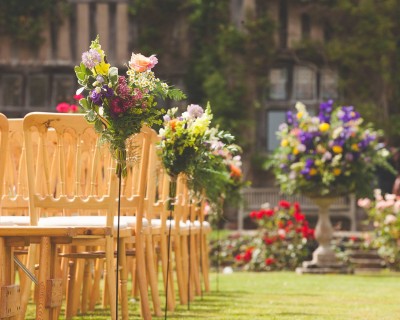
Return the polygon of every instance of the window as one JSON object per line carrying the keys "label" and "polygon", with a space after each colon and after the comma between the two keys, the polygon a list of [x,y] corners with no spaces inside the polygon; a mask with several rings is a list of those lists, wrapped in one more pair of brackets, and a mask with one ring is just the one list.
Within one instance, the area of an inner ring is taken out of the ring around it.
{"label": "window", "polygon": [[266,131],[267,137],[267,151],[270,152],[274,151],[279,145],[279,142],[277,138],[276,133],[279,129],[280,124],[284,123],[286,120],[286,110],[268,110],[266,114],[267,132]]}
{"label": "window", "polygon": [[74,89],[76,88],[75,81],[73,76],[65,75],[55,75],[54,77],[53,86],[52,107],[54,107],[55,108],[58,103],[63,102],[69,102],[71,103],[76,90]]}
{"label": "window", "polygon": [[320,87],[321,95],[321,99],[325,100],[328,99],[334,99],[338,97],[338,76],[336,72],[332,70],[326,69],[321,71],[321,82]]}
{"label": "window", "polygon": [[12,106],[19,107],[23,105],[23,79],[22,75],[16,74],[6,74],[1,77],[1,83],[2,95],[1,104],[5,106]]}
{"label": "window", "polygon": [[316,72],[312,69],[308,67],[303,66],[295,67],[294,74],[294,99],[299,100],[316,100]]}
{"label": "window", "polygon": [[270,83],[269,98],[272,100],[286,100],[288,97],[287,89],[288,77],[288,72],[286,68],[275,68],[270,70],[269,79]]}
{"label": "window", "polygon": [[41,74],[36,74],[28,76],[28,103],[29,107],[32,107],[44,109],[48,107],[48,76]]}

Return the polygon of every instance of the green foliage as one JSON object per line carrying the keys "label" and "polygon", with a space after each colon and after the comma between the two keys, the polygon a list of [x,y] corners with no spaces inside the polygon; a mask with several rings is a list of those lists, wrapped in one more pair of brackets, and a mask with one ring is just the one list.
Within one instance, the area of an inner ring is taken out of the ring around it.
{"label": "green foliage", "polygon": [[398,89],[400,85],[399,69],[400,53],[400,35],[398,31],[400,24],[399,18],[400,10],[398,1],[388,0],[335,0],[322,12],[321,19],[331,27],[333,36],[325,46],[325,55],[328,61],[339,66],[341,90],[345,99],[358,106],[361,112],[368,121],[372,121],[380,128],[385,129],[385,135],[390,138],[393,144],[398,144],[399,130],[399,116],[400,94]]}
{"label": "green foliage", "polygon": [[42,32],[45,26],[46,22],[52,19],[57,23],[60,23],[62,16],[61,12],[66,11],[66,4],[64,0],[60,1],[46,0],[8,0],[4,1],[0,1],[0,34],[4,34],[12,37],[12,39],[21,41],[36,47],[43,42]]}
{"label": "green foliage", "polygon": [[[250,142],[243,132],[246,127],[250,132],[254,130],[254,107],[258,102],[266,85],[266,71],[274,56],[273,27],[272,20],[266,15],[249,18],[240,30],[232,24],[230,14],[229,1],[168,0],[160,2],[153,0],[132,1],[130,7],[131,13],[136,19],[138,26],[139,47],[146,53],[155,52],[168,56],[175,65],[183,66],[185,83],[190,101],[204,105],[208,101],[212,102],[215,122],[220,125],[221,129],[231,131],[238,139],[237,144],[244,145]],[[175,42],[173,34],[180,31],[188,26],[187,54],[182,54],[187,50],[171,45]],[[177,19],[171,20],[171,15]]]}

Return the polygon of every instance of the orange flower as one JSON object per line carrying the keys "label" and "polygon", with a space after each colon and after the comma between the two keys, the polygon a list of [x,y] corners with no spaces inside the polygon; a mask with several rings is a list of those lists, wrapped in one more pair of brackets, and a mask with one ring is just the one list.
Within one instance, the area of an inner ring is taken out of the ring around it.
{"label": "orange flower", "polygon": [[143,72],[147,70],[151,69],[158,63],[158,59],[153,55],[149,57],[147,57],[141,54],[136,54],[132,53],[132,56],[130,61],[129,62],[129,67],[135,71],[138,72]]}
{"label": "orange flower", "polygon": [[242,173],[241,169],[236,166],[232,164],[230,164],[230,176],[233,178],[240,178],[242,174]]}
{"label": "orange flower", "polygon": [[172,131],[175,131],[176,127],[176,125],[178,121],[177,119],[174,119],[170,121],[170,124]]}

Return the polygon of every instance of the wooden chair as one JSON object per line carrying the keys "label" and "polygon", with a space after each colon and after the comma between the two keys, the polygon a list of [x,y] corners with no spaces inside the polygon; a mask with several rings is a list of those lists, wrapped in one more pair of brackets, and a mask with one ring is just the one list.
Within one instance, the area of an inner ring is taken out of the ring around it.
{"label": "wooden chair", "polygon": [[[49,228],[70,227],[94,227],[114,230],[110,235],[104,232],[104,236],[94,240],[89,236],[75,239],[67,246],[85,247],[89,245],[95,247],[99,246],[103,248],[105,260],[109,302],[111,307],[111,318],[114,319],[116,314],[114,257],[115,251],[115,231],[117,204],[117,178],[111,166],[98,169],[105,164],[100,162],[101,154],[107,153],[107,148],[93,141],[93,127],[89,125],[81,114],[66,114],[30,113],[24,119],[24,131],[27,159],[38,159],[36,168],[32,161],[27,161],[31,224]],[[120,255],[125,258],[125,241],[133,236],[132,229],[128,226],[128,222],[121,219],[120,230]],[[63,256],[68,259],[89,257],[93,259],[98,256],[88,253],[70,251],[68,255]],[[146,319],[150,319],[151,315],[146,305],[147,291],[142,293],[142,316]],[[122,289],[121,297],[123,318],[127,320],[127,301],[126,290]],[[99,190],[96,186],[99,180],[108,180],[108,187],[105,194],[99,194]],[[49,131],[54,131],[57,137],[57,142],[55,146],[48,138]],[[121,273],[121,281],[126,268],[125,261],[122,257],[119,268]],[[39,148],[35,150],[32,144],[33,139],[39,139]],[[85,165],[81,162],[86,156],[90,159]],[[49,217],[48,212],[54,215],[53,211],[58,211],[58,215]],[[32,268],[32,259],[29,259],[28,267]],[[69,286],[69,292],[79,293]],[[36,254],[34,246],[30,256]],[[39,177],[39,173],[44,175]]]}

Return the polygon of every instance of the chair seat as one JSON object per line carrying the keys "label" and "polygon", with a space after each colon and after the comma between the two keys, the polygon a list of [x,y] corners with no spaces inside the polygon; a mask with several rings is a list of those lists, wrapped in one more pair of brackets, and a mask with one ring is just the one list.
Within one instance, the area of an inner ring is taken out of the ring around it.
{"label": "chair seat", "polygon": [[[106,216],[56,216],[54,217],[43,217],[39,219],[38,225],[41,226],[106,226]],[[132,227],[136,225],[136,217],[130,216],[120,216],[120,228],[125,228]],[[114,217],[114,228],[117,229],[118,225],[118,217]],[[144,218],[142,223],[144,226],[148,226],[148,221]]]}
{"label": "chair seat", "polygon": [[[203,221],[202,224],[203,229],[211,229],[211,226],[209,222],[207,221]],[[193,221],[195,222],[193,223],[196,228],[200,228],[201,226],[201,225],[200,221],[196,220],[197,221]]]}
{"label": "chair seat", "polygon": [[29,226],[30,224],[30,217],[28,216],[0,216],[0,226]]}
{"label": "chair seat", "polygon": [[[152,219],[151,222],[151,226],[154,227],[161,227],[161,219]],[[187,229],[189,228],[189,224],[186,222],[180,221],[179,224],[180,228],[183,229]],[[176,222],[175,224],[175,220],[167,220],[166,223],[168,228],[171,224],[171,228],[175,228]]]}

